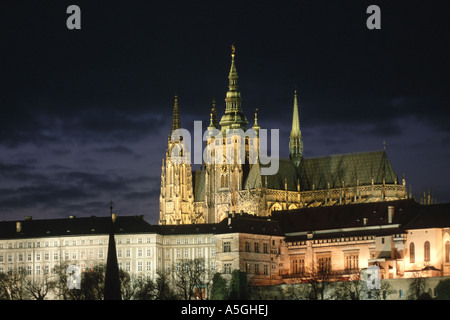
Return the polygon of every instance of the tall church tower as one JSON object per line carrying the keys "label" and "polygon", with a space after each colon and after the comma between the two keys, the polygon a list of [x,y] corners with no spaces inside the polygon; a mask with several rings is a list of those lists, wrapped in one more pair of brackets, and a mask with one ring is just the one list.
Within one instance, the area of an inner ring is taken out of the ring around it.
{"label": "tall church tower", "polygon": [[249,138],[244,135],[248,121],[241,108],[241,94],[238,89],[238,76],[235,61],[235,49],[232,45],[231,62],[231,66],[228,78],[229,82],[225,100],[226,105],[225,112],[219,123],[220,130],[214,120],[215,116],[215,108],[213,107],[210,124],[208,130],[218,129],[221,133],[221,138],[213,137],[208,143],[214,146],[215,155],[215,163],[210,163],[206,165],[205,185],[205,210],[207,213],[207,221],[212,222],[218,222],[225,218],[227,212],[237,211],[239,197],[239,193],[242,189],[244,184],[244,180],[249,170],[248,158],[249,146]]}
{"label": "tall church tower", "polygon": [[301,132],[300,127],[299,115],[298,108],[297,91],[295,89],[294,96],[294,105],[292,123],[292,129],[291,129],[289,146],[290,154],[290,159],[292,160],[296,167],[298,167],[300,163],[303,156],[303,145]]}
{"label": "tall church tower", "polygon": [[175,96],[172,121],[171,134],[168,138],[168,145],[165,158],[162,162],[160,205],[160,224],[186,224],[195,223],[194,210],[194,200],[192,178],[192,171],[190,161],[190,155],[188,151],[184,146],[184,142],[181,137],[177,137],[173,135],[174,131],[181,128],[178,101],[178,97]]}

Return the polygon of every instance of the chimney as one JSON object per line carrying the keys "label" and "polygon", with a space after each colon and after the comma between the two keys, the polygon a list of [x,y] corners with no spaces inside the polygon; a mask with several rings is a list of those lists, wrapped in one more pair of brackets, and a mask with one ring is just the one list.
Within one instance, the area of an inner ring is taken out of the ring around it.
{"label": "chimney", "polygon": [[394,206],[388,206],[388,223],[391,224],[393,220],[394,214]]}
{"label": "chimney", "polygon": [[21,232],[22,228],[22,223],[19,221],[17,221],[16,224],[16,232],[19,233]]}

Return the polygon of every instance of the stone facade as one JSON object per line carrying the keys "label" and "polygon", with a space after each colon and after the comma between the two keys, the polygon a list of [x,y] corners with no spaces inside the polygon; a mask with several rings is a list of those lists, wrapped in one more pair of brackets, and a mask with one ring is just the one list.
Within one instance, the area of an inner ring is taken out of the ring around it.
{"label": "stone facade", "polygon": [[[206,132],[205,152],[207,156],[199,170],[191,171],[191,151],[184,141],[175,136],[169,136],[166,156],[162,164],[159,219],[159,224],[184,224],[217,223],[226,218],[228,212],[244,212],[259,216],[269,216],[273,211],[323,206],[329,206],[404,199],[408,198],[405,179],[399,181],[390,163],[384,150],[379,151],[314,158],[304,158],[303,153],[303,142],[300,127],[297,91],[294,95],[293,117],[289,145],[290,154],[289,159],[275,158],[270,160],[278,162],[278,171],[274,174],[267,174],[262,170],[266,167],[264,153],[260,152],[261,132],[256,111],[253,125],[247,129],[248,122],[241,105],[241,95],[238,89],[238,77],[235,62],[235,52],[233,49],[228,88],[225,101],[226,109],[219,123],[214,101],[211,112],[210,123]],[[172,124],[172,133],[177,129],[181,129],[180,115],[177,96],[175,99]],[[173,158],[173,149],[182,150],[177,159]]]}

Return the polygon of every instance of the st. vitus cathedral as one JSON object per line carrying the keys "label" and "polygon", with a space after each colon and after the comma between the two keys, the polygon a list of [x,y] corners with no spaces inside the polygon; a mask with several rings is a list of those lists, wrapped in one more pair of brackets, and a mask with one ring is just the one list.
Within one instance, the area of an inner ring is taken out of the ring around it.
{"label": "st. vitus cathedral", "polygon": [[[225,98],[226,106],[224,113],[219,123],[214,101],[210,116],[209,132],[220,132],[222,135],[211,135],[205,145],[210,146],[219,146],[235,155],[243,151],[245,161],[238,161],[239,156],[230,161],[204,162],[199,170],[192,171],[191,161],[182,161],[173,158],[173,150],[181,145],[184,141],[175,135],[169,135],[166,156],[162,163],[160,203],[160,224],[184,224],[217,223],[233,212],[242,212],[259,216],[269,216],[272,211],[321,206],[331,206],[355,203],[374,202],[404,199],[408,197],[404,178],[399,181],[387,157],[386,150],[312,158],[304,158],[302,137],[300,126],[297,93],[294,93],[292,125],[289,144],[290,159],[278,159],[278,169],[275,174],[263,172],[266,165],[257,155],[256,161],[249,161],[249,154],[255,145],[259,154],[260,130],[256,112],[252,128],[255,136],[243,136],[237,133],[247,131],[248,121],[241,108],[241,95],[238,89],[238,76],[235,61],[235,52],[233,46],[231,62],[228,91]],[[181,128],[178,100],[175,95],[171,133]],[[184,160],[189,158],[189,149],[184,150]]]}

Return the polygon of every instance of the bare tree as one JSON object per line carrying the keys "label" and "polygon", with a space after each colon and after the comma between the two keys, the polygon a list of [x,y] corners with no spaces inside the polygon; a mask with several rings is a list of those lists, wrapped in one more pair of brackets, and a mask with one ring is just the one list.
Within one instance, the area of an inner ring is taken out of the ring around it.
{"label": "bare tree", "polygon": [[45,275],[37,276],[34,280],[30,277],[26,277],[25,280],[25,288],[30,295],[36,300],[44,300],[48,293],[53,289],[54,285],[54,281],[51,280],[49,275],[47,274],[43,274]]}
{"label": "bare tree", "polygon": [[186,300],[190,300],[196,297],[196,293],[200,292],[199,297],[202,298],[201,292],[209,285],[212,280],[212,277],[207,267],[203,258],[192,259],[182,260],[178,261],[176,265],[173,269],[173,279],[175,287],[178,293],[182,299]]}
{"label": "bare tree", "polygon": [[160,270],[158,271],[157,272],[158,277],[156,280],[155,290],[156,290],[155,296],[155,300],[177,300],[180,298],[179,297],[175,292],[170,281],[170,274],[167,273]]}
{"label": "bare tree", "polygon": [[16,270],[11,270],[6,273],[0,273],[0,298],[7,300],[24,300],[29,298],[25,289],[25,279],[26,275],[24,271]]}
{"label": "bare tree", "polygon": [[302,276],[302,282],[309,284],[309,290],[302,293],[308,296],[305,298],[312,300],[324,300],[326,288],[336,279],[336,273],[332,271],[331,266],[325,268],[312,268],[308,270],[310,271],[305,271]]}

